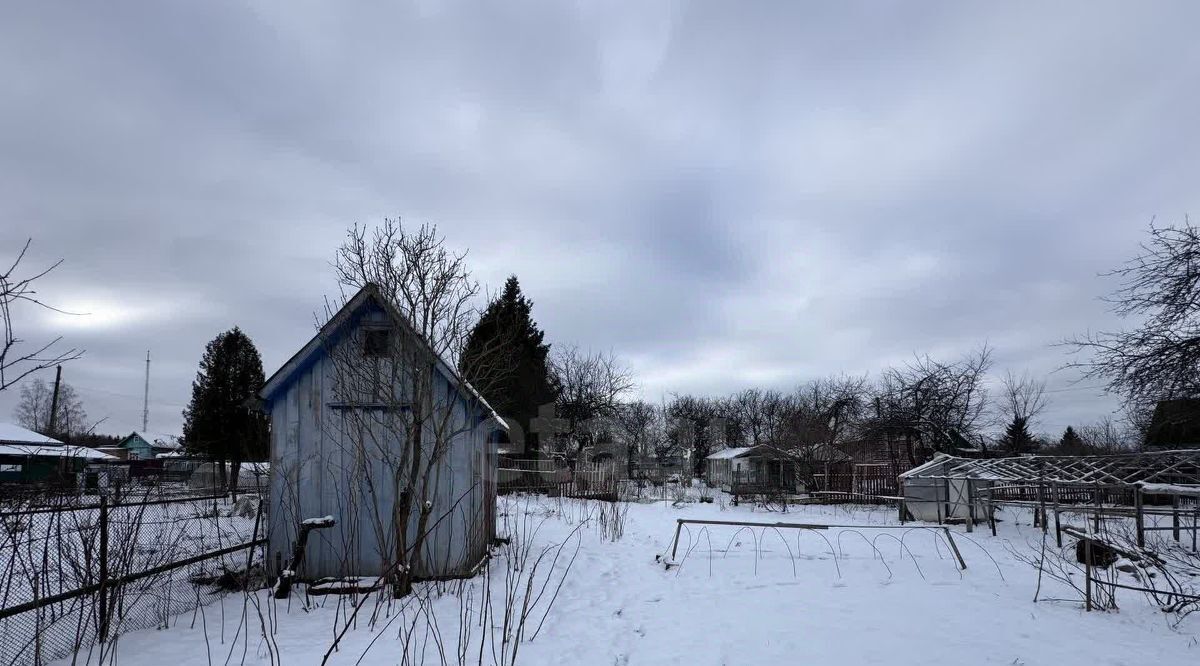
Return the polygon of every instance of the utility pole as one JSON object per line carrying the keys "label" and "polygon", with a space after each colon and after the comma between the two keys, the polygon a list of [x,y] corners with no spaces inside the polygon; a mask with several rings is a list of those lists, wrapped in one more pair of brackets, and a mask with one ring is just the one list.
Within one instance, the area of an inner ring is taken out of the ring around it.
{"label": "utility pole", "polygon": [[57,409],[59,397],[62,371],[61,365],[58,365],[56,371],[56,377],[52,397],[51,409],[50,410],[47,436],[53,437],[55,433],[56,419]]}
{"label": "utility pole", "polygon": [[145,379],[144,392],[143,425],[142,434],[145,435],[145,433],[148,428],[148,402],[149,382],[150,360],[150,352],[148,349],[146,357]]}

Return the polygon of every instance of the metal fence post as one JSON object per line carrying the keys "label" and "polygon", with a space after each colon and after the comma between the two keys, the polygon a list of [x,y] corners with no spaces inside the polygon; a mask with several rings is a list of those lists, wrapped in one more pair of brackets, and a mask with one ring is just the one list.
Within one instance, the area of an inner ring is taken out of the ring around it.
{"label": "metal fence post", "polygon": [[1060,513],[1060,506],[1059,502],[1060,496],[1059,487],[1057,482],[1052,482],[1052,492],[1054,519],[1054,523],[1056,535],[1056,541],[1057,547],[1062,548],[1062,537]]}
{"label": "metal fence post", "polygon": [[1040,526],[1044,534],[1047,532],[1044,490],[1044,479],[1039,479],[1037,490],[1037,507],[1035,511],[1035,525]]}
{"label": "metal fence post", "polygon": [[673,563],[676,560],[677,550],[680,533],[683,525],[683,519],[677,519],[677,525],[673,540],[672,553],[671,558]]}
{"label": "metal fence post", "polygon": [[1134,497],[1135,519],[1136,534],[1137,544],[1139,548],[1145,548],[1144,518],[1143,509],[1143,493],[1140,487],[1135,486],[1133,490]]}
{"label": "metal fence post", "polygon": [[98,615],[98,639],[102,644],[106,639],[108,624],[108,591],[107,586],[109,573],[108,568],[109,514],[108,499],[105,495],[100,497],[99,517],[100,540],[99,549],[99,585],[98,598],[99,602]]}
{"label": "metal fence post", "polygon": [[995,515],[994,494],[995,486],[995,482],[991,481],[987,489],[987,515],[991,533],[994,538],[997,534],[997,529]]}
{"label": "metal fence post", "polygon": [[1176,542],[1180,542],[1180,525],[1179,502],[1179,495],[1173,493],[1172,498],[1172,528],[1173,538]]}
{"label": "metal fence post", "polygon": [[[950,479],[948,475],[947,478],[943,480],[944,490],[946,490],[946,509],[943,510],[943,514],[946,514],[946,520],[948,521],[954,516],[954,512],[950,508]],[[942,523],[941,518],[938,518],[938,523]]]}
{"label": "metal fence post", "polygon": [[976,520],[975,501],[974,484],[973,479],[967,478],[967,488],[968,514],[967,532],[973,532],[974,526]]}
{"label": "metal fence post", "polygon": [[1092,600],[1092,565],[1093,559],[1092,548],[1092,539],[1090,537],[1085,540],[1085,586],[1086,610],[1091,611],[1093,607]]}

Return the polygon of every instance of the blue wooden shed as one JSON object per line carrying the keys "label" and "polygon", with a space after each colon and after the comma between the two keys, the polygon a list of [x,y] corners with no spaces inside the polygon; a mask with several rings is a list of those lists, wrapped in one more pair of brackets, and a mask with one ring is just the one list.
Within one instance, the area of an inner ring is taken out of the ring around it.
{"label": "blue wooden shed", "polygon": [[[388,335],[419,337],[399,310],[372,284],[360,290],[318,331],[317,335],[270,377],[259,394],[271,424],[267,567],[275,575],[288,560],[303,520],[333,516],[335,526],[311,532],[299,577],[308,579],[384,576],[395,556],[396,533],[403,528],[410,544],[416,537],[416,512],[407,526],[396,525],[397,476],[406,473],[396,462],[411,445],[393,431],[371,425],[373,421],[363,415],[377,415],[381,422],[398,409],[401,386],[381,386],[388,399],[369,396],[347,398],[338,378],[346,358],[378,354],[379,339]],[[452,407],[448,413],[458,424],[443,453],[433,466],[424,551],[410,558],[416,578],[440,578],[470,575],[486,555],[495,537],[497,431],[508,428],[481,396],[442,358],[430,353],[435,398]]]}

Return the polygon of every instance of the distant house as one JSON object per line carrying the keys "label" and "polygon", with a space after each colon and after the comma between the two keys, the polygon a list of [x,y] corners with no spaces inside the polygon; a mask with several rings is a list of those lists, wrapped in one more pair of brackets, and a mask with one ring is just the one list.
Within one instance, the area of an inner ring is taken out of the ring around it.
{"label": "distant house", "polygon": [[152,460],[162,455],[173,454],[178,454],[181,447],[176,444],[168,444],[160,442],[154,442],[135,431],[123,439],[117,446],[128,451],[126,458],[130,460]]}
{"label": "distant house", "polygon": [[[485,557],[496,535],[497,429],[507,430],[505,423],[453,368],[426,347],[400,311],[371,284],[352,297],[309,342],[268,379],[259,394],[271,424],[267,566],[275,576],[295,543],[302,521],[330,516],[335,524],[308,541],[300,578],[377,576],[387,574],[397,533],[405,534],[404,542],[415,542],[417,525],[416,510],[409,525],[393,524],[398,501],[395,460],[413,450],[400,431],[387,425],[392,414],[404,412],[404,387],[393,384],[396,364],[420,361],[431,373],[434,396],[425,399],[437,402],[454,422],[445,452],[432,468],[435,475],[424,552],[412,558],[416,577],[433,578],[469,575]],[[366,370],[371,386],[359,397],[339,395],[337,376],[353,361]],[[401,341],[419,352],[403,357],[392,354]]]}
{"label": "distant house", "polygon": [[803,477],[824,469],[828,463],[850,461],[847,454],[829,445],[821,444],[794,451],[784,451],[768,445],[728,448],[705,457],[707,484],[737,494],[740,489],[748,493],[752,490],[770,490],[794,493],[804,490]]}
{"label": "distant house", "polygon": [[[857,460],[875,460],[870,457],[856,458],[842,448],[827,444],[816,444],[785,450],[767,445],[731,448],[715,452],[705,459],[707,485],[720,488],[736,496],[780,493],[795,494],[822,492],[867,494],[872,495],[895,494],[896,478],[893,463],[861,462]],[[864,456],[870,455],[871,445],[863,445]]]}
{"label": "distant house", "polygon": [[1156,405],[1151,422],[1147,430],[1144,445],[1145,450],[1164,450],[1200,447],[1200,399],[1173,399],[1160,401]]}
{"label": "distant house", "polygon": [[40,484],[38,483],[73,485],[77,474],[89,463],[116,460],[112,457],[94,449],[69,445],[12,424],[0,423],[0,483]]}
{"label": "distant house", "polygon": [[730,447],[708,455],[705,459],[705,480],[710,487],[718,487],[728,491],[732,485],[735,475],[743,474],[751,470],[754,464],[753,453],[762,447],[756,446],[750,447]]}

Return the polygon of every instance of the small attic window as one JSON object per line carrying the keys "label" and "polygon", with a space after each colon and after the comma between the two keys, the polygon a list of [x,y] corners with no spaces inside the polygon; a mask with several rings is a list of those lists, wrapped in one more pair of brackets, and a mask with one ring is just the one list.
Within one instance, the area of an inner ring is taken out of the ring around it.
{"label": "small attic window", "polygon": [[380,358],[389,356],[391,330],[384,328],[374,328],[364,330],[363,347],[363,353],[365,357]]}

